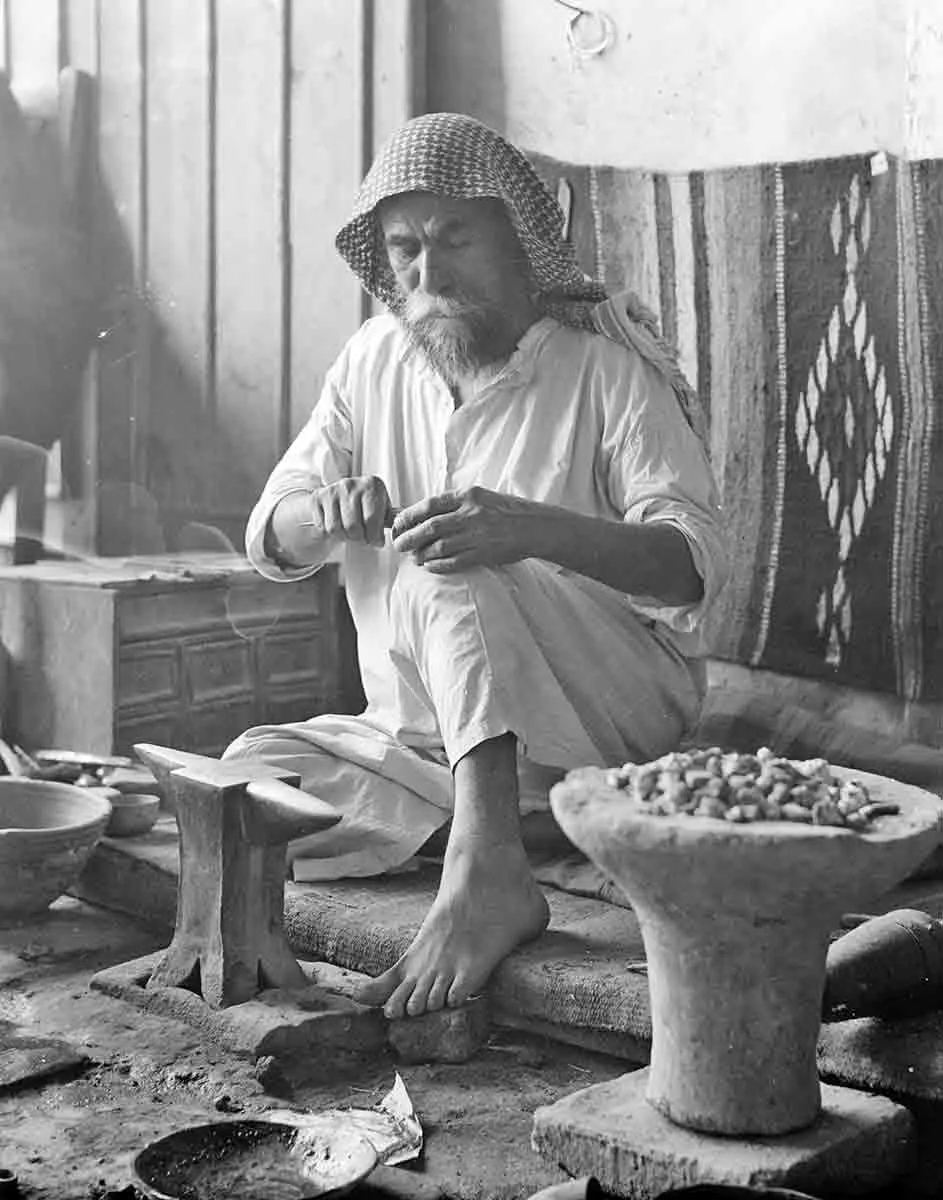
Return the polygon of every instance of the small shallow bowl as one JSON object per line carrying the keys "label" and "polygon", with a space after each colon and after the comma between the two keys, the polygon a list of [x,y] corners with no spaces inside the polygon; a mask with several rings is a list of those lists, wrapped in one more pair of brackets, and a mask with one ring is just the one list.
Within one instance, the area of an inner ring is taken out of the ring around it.
{"label": "small shallow bowl", "polygon": [[106,835],[112,837],[123,837],[140,836],[146,833],[152,828],[160,814],[160,796],[140,793],[123,793],[116,791],[109,797],[112,807],[112,814],[106,829]]}
{"label": "small shallow bowl", "polygon": [[43,911],[73,883],[103,833],[112,812],[109,800],[70,784],[17,778],[0,778],[0,920]]}
{"label": "small shallow bowl", "polygon": [[186,1128],[150,1144],[134,1158],[133,1169],[136,1183],[151,1200],[311,1200],[344,1195],[373,1171],[378,1161],[376,1149],[366,1138],[353,1132],[311,1130],[273,1121],[237,1120]]}

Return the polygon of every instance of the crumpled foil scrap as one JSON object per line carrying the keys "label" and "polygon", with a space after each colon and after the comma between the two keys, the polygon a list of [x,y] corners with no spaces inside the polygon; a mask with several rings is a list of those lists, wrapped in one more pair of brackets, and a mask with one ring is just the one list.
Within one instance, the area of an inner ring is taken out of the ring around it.
{"label": "crumpled foil scrap", "polygon": [[272,1110],[265,1114],[266,1118],[306,1129],[315,1129],[328,1135],[332,1129],[342,1129],[346,1132],[356,1131],[370,1141],[377,1153],[379,1162],[392,1167],[419,1158],[423,1145],[423,1132],[403,1080],[397,1072],[392,1088],[375,1107],[367,1109],[354,1107],[329,1109],[316,1112],[308,1112],[289,1109]]}

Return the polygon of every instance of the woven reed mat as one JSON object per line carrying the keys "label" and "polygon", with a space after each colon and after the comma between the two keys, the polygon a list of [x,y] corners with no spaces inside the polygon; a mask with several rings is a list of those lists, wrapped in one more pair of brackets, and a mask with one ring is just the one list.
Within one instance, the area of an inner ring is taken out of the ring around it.
{"label": "woven reed mat", "polygon": [[[544,886],[551,912],[550,927],[540,939],[513,952],[494,974],[489,989],[495,1021],[640,1063],[648,1061],[650,1015],[643,946],[637,921],[630,909],[592,897],[559,890],[562,885],[589,892],[605,881],[575,855],[537,870],[542,881],[555,876],[558,887]],[[286,886],[285,924],[292,945],[299,958],[329,962],[373,975],[391,965],[410,942],[434,896],[439,871],[432,865],[417,871],[381,878]],[[175,821],[164,816],[146,838],[102,840],[73,891],[83,899],[172,930],[176,911],[178,855]],[[874,912],[903,907],[923,908],[936,916],[943,914],[943,883],[938,879],[912,880],[888,894]],[[864,1067],[839,1063],[837,1070],[854,1075]],[[840,1043],[833,1038],[830,1047],[834,1055]]]}
{"label": "woven reed mat", "polygon": [[[643,969],[626,969],[645,960],[637,919],[630,909],[546,886],[551,913],[550,927],[540,939],[515,951],[497,970],[488,989],[496,1021],[639,1062],[647,1062],[650,1025],[647,980]],[[329,962],[373,975],[390,966],[409,944],[435,894],[439,870],[432,864],[414,872],[373,879],[286,885],[285,923],[291,945],[300,959]],[[73,891],[87,901],[120,911],[172,930],[176,907],[178,856],[176,827],[172,818],[161,818],[149,835],[135,839],[103,839]],[[575,859],[574,887],[592,886],[592,867],[583,872]],[[568,874],[564,863],[560,879]]]}

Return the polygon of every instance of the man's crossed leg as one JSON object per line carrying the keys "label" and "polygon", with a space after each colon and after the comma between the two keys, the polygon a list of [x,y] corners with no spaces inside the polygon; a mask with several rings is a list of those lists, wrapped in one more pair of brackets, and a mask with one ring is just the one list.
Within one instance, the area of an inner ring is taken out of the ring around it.
{"label": "man's crossed leg", "polygon": [[[364,1001],[383,1006],[389,1016],[414,1015],[463,1002],[484,986],[495,967],[518,945],[539,935],[548,923],[548,906],[532,875],[522,837],[518,772],[521,751],[532,761],[563,770],[588,764],[605,765],[656,755],[676,744],[686,724],[696,716],[701,694],[698,672],[652,632],[651,623],[638,617],[622,595],[603,585],[534,560],[451,575],[435,575],[405,558],[390,595],[390,619],[393,629],[392,669],[411,709],[432,715],[452,773],[451,817],[438,893],[413,942],[397,963],[364,988]],[[286,766],[284,733],[315,728],[328,717],[273,732],[282,751],[272,760]],[[266,739],[249,730],[237,752],[266,756]],[[303,785],[342,807],[343,796],[327,792],[302,768]],[[377,810],[383,806],[383,780],[377,777]],[[395,730],[394,737],[408,744],[409,731]],[[376,724],[380,714],[367,714],[362,721]]]}

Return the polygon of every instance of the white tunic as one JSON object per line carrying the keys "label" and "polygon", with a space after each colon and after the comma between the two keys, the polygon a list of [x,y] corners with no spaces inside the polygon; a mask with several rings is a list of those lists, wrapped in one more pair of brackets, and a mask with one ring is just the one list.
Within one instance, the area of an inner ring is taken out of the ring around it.
{"label": "white tunic", "polygon": [[[511,729],[530,761],[558,769],[663,752],[696,717],[703,683],[699,667],[702,618],[725,581],[726,555],[715,481],[701,444],[686,423],[670,386],[637,354],[603,337],[544,318],[527,330],[511,360],[457,410],[445,383],[409,345],[396,318],[382,315],[369,321],[353,336],[330,371],[311,417],[270,477],[247,525],[247,554],[261,574],[278,581],[306,577],[317,567],[283,572],[263,554],[264,525],[281,497],[351,476],[376,475],[385,482],[394,508],[406,507],[436,494],[477,485],[612,520],[671,523],[687,537],[705,594],[695,605],[669,608],[645,597],[627,597],[596,582],[535,560],[452,579],[410,569],[410,596],[425,574],[435,592],[435,608],[450,613],[436,655],[426,649],[438,640],[410,627],[429,607],[399,601],[395,583],[405,561],[388,539],[383,549],[352,543],[342,546],[346,587],[355,626],[367,707],[362,717],[320,716],[308,722],[249,731],[229,750],[232,755],[259,755],[302,772],[304,786],[343,808],[342,825],[293,849],[312,861],[295,865],[296,879],[373,873],[405,861],[448,816],[451,802],[449,767],[479,737]],[[474,632],[482,622],[500,625],[502,650],[496,657]],[[482,621],[461,621],[466,606],[482,606]],[[463,662],[460,688],[448,679],[458,654]],[[523,808],[546,803],[524,789]],[[422,682],[402,666],[415,658]],[[319,563],[337,548],[325,538]]]}

